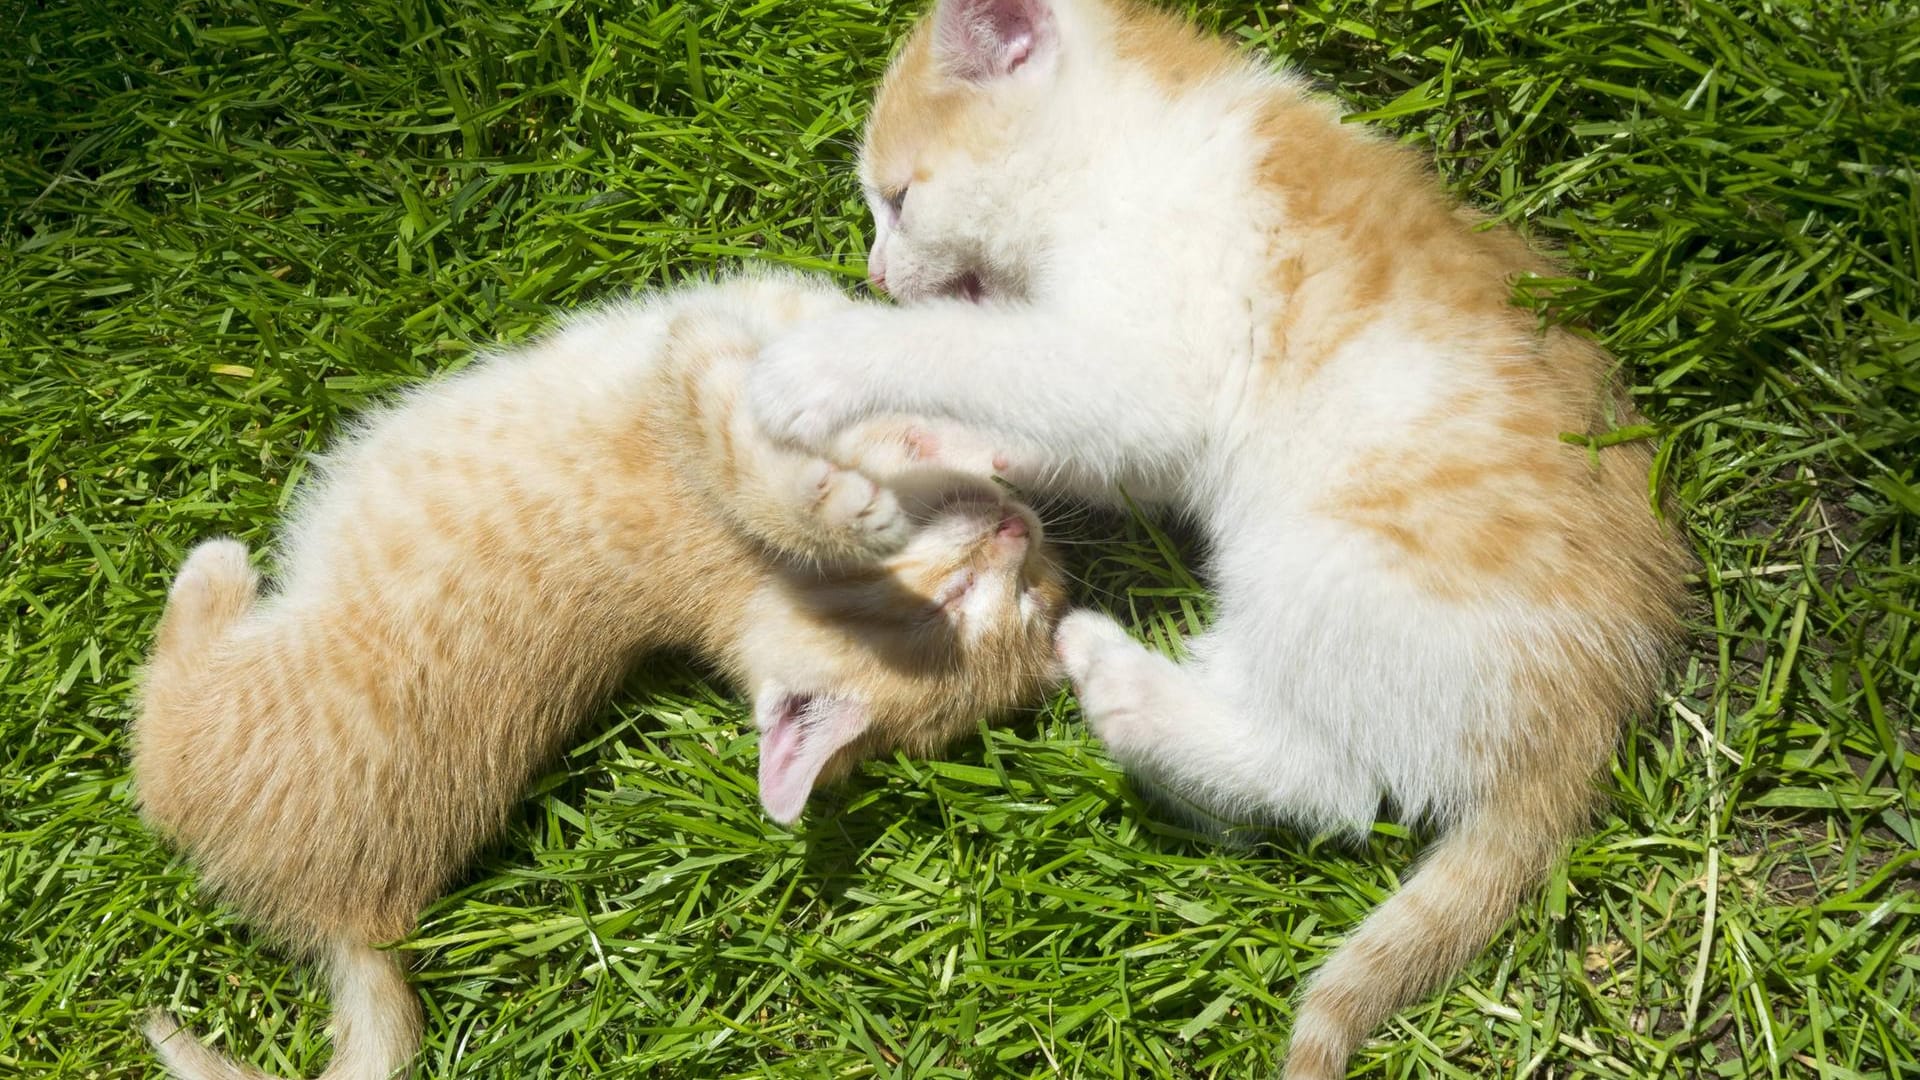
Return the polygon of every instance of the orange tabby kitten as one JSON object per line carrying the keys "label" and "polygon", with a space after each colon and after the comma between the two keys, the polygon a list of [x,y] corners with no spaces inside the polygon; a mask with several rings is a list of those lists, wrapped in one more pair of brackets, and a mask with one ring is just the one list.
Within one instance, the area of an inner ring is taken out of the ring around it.
{"label": "orange tabby kitten", "polygon": [[[334,998],[336,1050],[326,1078],[380,1080],[406,1064],[419,1041],[419,1010],[396,954],[372,946],[405,935],[422,908],[502,822],[526,782],[639,655],[657,647],[690,647],[751,694],[761,738],[761,800],[774,819],[794,821],[812,789],[876,753],[930,751],[972,729],[978,717],[1035,696],[1053,679],[1050,632],[1066,597],[1033,518],[982,483],[957,487],[914,517],[863,473],[772,446],[734,405],[746,369],[767,336],[789,322],[846,304],[835,292],[788,278],[742,279],[603,310],[528,347],[497,355],[374,416],[333,456],[286,531],[278,588],[262,597],[242,544],[217,540],[196,548],[178,575],[161,622],[133,733],[134,782],[147,819],[190,853],[210,883],[251,917],[325,961]],[[881,420],[840,443],[867,472],[905,480],[928,460],[982,474],[992,466],[959,432]],[[148,1030],[168,1068],[186,1080],[234,1080],[262,1075],[218,1056],[161,1014]]]}

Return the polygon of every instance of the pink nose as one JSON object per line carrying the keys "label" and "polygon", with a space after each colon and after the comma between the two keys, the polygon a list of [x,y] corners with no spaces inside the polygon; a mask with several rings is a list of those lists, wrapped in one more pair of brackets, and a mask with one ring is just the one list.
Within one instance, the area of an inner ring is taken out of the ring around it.
{"label": "pink nose", "polygon": [[1030,531],[1025,519],[1017,514],[1010,514],[1000,522],[997,531],[998,536],[1013,538],[1019,538],[1026,537]]}
{"label": "pink nose", "polygon": [[876,291],[883,293],[887,291],[886,279],[883,272],[877,270],[869,272],[868,279],[871,287]]}

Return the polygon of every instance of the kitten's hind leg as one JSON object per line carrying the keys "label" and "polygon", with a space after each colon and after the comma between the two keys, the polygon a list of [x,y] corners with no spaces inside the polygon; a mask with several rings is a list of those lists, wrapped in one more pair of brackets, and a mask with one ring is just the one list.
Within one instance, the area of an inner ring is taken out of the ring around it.
{"label": "kitten's hind leg", "polygon": [[1091,729],[1119,764],[1157,786],[1228,818],[1280,819],[1312,830],[1362,827],[1371,820],[1379,802],[1378,788],[1349,756],[1323,744],[1307,726],[1244,704],[1245,678],[1229,663],[1181,665],[1135,641],[1119,624],[1104,614],[1082,610],[1069,615],[1056,631],[1055,646]]}
{"label": "kitten's hind leg", "polygon": [[218,638],[253,606],[260,581],[250,565],[247,546],[233,539],[217,539],[201,543],[191,551],[172,584],[156,636],[153,658],[154,673],[195,671],[205,658],[205,653]]}

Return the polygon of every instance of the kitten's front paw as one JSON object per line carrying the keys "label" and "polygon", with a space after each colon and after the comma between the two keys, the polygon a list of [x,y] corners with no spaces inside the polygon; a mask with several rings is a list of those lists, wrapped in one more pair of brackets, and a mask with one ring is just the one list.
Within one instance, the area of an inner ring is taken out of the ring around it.
{"label": "kitten's front paw", "polygon": [[1153,655],[1131,637],[1121,625],[1105,614],[1083,609],[1067,614],[1055,631],[1054,649],[1078,697],[1083,715],[1096,736],[1124,765],[1137,756],[1136,746],[1151,739]]}
{"label": "kitten's front paw", "polygon": [[832,541],[848,555],[861,558],[880,558],[899,550],[907,541],[912,525],[893,493],[859,472],[820,460],[811,472],[814,514]]}
{"label": "kitten's front paw", "polygon": [[816,452],[826,450],[833,435],[861,413],[862,382],[845,371],[851,365],[845,341],[836,344],[830,335],[838,320],[828,319],[806,324],[776,339],[762,350],[748,377],[747,404],[760,427],[775,440]]}

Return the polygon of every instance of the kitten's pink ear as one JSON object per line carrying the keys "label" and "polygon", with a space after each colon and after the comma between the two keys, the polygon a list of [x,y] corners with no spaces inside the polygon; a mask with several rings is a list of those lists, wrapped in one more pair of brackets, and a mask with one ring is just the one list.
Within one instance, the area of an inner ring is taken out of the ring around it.
{"label": "kitten's pink ear", "polygon": [[941,0],[935,14],[934,40],[936,52],[945,67],[954,75],[974,82],[1012,73],[1032,61],[1049,53],[1056,42],[1055,23],[1051,0]]}
{"label": "kitten's pink ear", "polygon": [[770,687],[756,695],[755,720],[760,732],[759,784],[762,806],[772,819],[784,825],[799,819],[822,769],[835,753],[866,732],[870,719],[865,705],[847,699],[816,695],[798,694]]}

